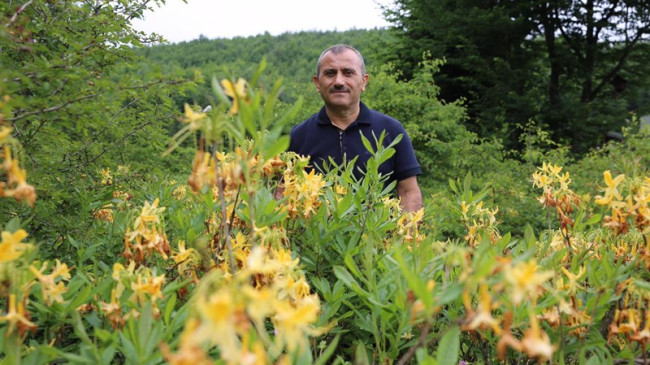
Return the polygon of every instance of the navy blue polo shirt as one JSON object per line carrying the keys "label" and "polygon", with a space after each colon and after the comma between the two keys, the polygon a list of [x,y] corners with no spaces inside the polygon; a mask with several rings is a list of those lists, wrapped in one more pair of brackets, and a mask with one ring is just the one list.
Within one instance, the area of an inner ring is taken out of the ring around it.
{"label": "navy blue polo shirt", "polygon": [[376,151],[375,135],[378,140],[383,130],[387,132],[383,142],[384,146],[388,146],[398,135],[403,134],[401,141],[395,146],[395,154],[378,168],[383,175],[391,174],[388,182],[395,180],[400,180],[421,174],[421,169],[414,152],[409,136],[401,123],[395,119],[370,108],[361,102],[359,116],[344,132],[332,124],[326,112],[324,107],[317,113],[292,128],[290,135],[290,143],[289,150],[304,156],[310,156],[311,164],[319,170],[324,171],[323,166],[328,165],[330,155],[337,165],[351,161],[354,157],[359,156],[355,165],[355,176],[362,177],[357,168],[361,167],[365,172],[365,166],[371,155],[362,142],[360,132],[368,139]]}

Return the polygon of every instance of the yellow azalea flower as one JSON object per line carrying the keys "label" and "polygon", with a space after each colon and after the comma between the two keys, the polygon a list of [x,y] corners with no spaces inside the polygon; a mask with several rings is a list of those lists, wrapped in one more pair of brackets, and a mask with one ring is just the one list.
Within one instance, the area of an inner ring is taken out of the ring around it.
{"label": "yellow azalea flower", "polygon": [[101,184],[104,185],[108,185],[112,184],[112,176],[110,168],[100,169],[100,174],[102,177]]}
{"label": "yellow azalea flower", "polygon": [[561,269],[563,273],[567,276],[569,283],[561,288],[567,290],[569,295],[574,295],[577,291],[577,289],[582,288],[576,283],[586,272],[586,268],[583,266],[581,266],[577,274],[573,274],[563,267]]}
{"label": "yellow azalea flower", "polygon": [[511,331],[512,316],[512,312],[508,311],[505,315],[503,332],[496,346],[498,357],[503,362],[506,358],[506,354],[508,347],[509,347],[517,351],[522,351],[521,343],[513,335]]}
{"label": "yellow azalea flower", "polygon": [[183,122],[190,123],[190,125],[196,126],[196,122],[197,122],[205,118],[206,118],[206,113],[200,112],[195,112],[189,104],[185,103],[184,106],[184,117],[182,120]]}
{"label": "yellow azalea flower", "polygon": [[283,248],[279,248],[277,249],[272,249],[273,257],[286,271],[290,271],[297,267],[299,263],[299,259],[297,258],[293,259],[291,255],[291,251]]}
{"label": "yellow azalea flower", "polygon": [[0,316],[0,322],[8,322],[9,324],[5,336],[7,337],[11,335],[16,327],[17,326],[23,326],[29,328],[35,328],[36,326],[33,322],[29,321],[25,315],[25,307],[22,301],[16,306],[16,294],[10,294],[9,301],[9,308],[6,314]]}
{"label": "yellow azalea flower", "polygon": [[570,176],[568,172],[566,172],[566,173],[560,176],[558,176],[558,179],[560,183],[561,187],[560,189],[563,191],[565,191],[569,190],[569,185],[571,182]]}
{"label": "yellow azalea flower", "polygon": [[619,323],[619,329],[620,333],[627,333],[634,334],[638,332],[640,324],[638,320],[639,318],[638,310],[634,309],[627,309],[622,312],[622,317],[627,317],[627,322]]}
{"label": "yellow azalea flower", "polygon": [[43,299],[46,304],[50,305],[55,302],[60,303],[64,302],[62,295],[67,289],[61,280],[57,284],[57,279],[66,280],[70,280],[70,270],[66,264],[61,262],[57,259],[51,273],[47,275],[43,274],[49,265],[47,263],[43,263],[41,269],[37,270],[34,266],[30,266],[29,268],[39,281],[41,285]]}
{"label": "yellow azalea flower", "polygon": [[12,261],[20,257],[25,249],[28,245],[20,242],[28,235],[25,230],[21,229],[13,233],[3,231],[1,235],[2,241],[0,244],[0,263]]}
{"label": "yellow azalea flower", "polygon": [[202,299],[197,302],[197,308],[202,317],[209,319],[218,329],[233,321],[236,309],[236,305],[233,297],[227,290],[223,289],[210,295],[207,299],[208,300]]}
{"label": "yellow azalea flower", "polygon": [[178,245],[178,252],[174,253],[172,256],[173,261],[177,264],[177,267],[179,274],[184,275],[185,271],[189,269],[194,263],[200,261],[200,255],[196,250],[192,248],[186,249],[186,245],[185,241],[180,241]]}
{"label": "yellow azalea flower", "polygon": [[473,310],[470,303],[469,293],[466,290],[463,294],[463,301],[467,311],[467,318],[465,322],[461,327],[462,330],[469,331],[473,331],[479,329],[485,329],[489,328],[493,330],[496,335],[500,335],[501,329],[498,324],[500,323],[491,315],[492,307],[492,302],[486,284],[482,284],[480,287],[480,300],[476,311]]}
{"label": "yellow azalea flower", "polygon": [[213,158],[211,154],[201,150],[197,150],[193,164],[192,172],[188,180],[188,184],[194,192],[201,191],[206,183],[215,186],[217,182],[216,177],[217,172],[215,159]]}
{"label": "yellow azalea flower", "polygon": [[13,130],[13,128],[8,126],[0,126],[0,142],[6,138],[10,136],[10,135]]}
{"label": "yellow azalea flower", "polygon": [[533,173],[533,186],[544,188],[548,186],[550,182],[550,180],[547,175],[543,174],[538,171],[537,171]]}
{"label": "yellow azalea flower", "polygon": [[605,188],[603,197],[597,195],[595,202],[600,205],[606,205],[610,203],[615,198],[619,201],[623,199],[620,193],[618,192],[617,187],[624,179],[624,175],[622,174],[618,175],[616,178],[612,178],[611,173],[608,169],[603,174],[607,187]]}
{"label": "yellow azalea flower", "polygon": [[264,319],[272,314],[276,299],[276,295],[275,291],[268,288],[262,288],[256,289],[248,285],[241,287],[242,292],[247,298],[247,312],[254,321],[258,323],[263,323]]}
{"label": "yellow azalea flower", "polygon": [[156,198],[153,203],[145,202],[140,214],[136,219],[133,226],[137,229],[140,227],[144,226],[144,224],[149,222],[156,223],[160,223],[160,215],[165,209],[165,207],[158,208],[159,198]]}
{"label": "yellow azalea flower", "polygon": [[538,266],[536,262],[531,260],[532,261],[517,264],[516,266],[508,265],[504,268],[504,276],[507,282],[511,283],[511,291],[513,303],[516,305],[520,303],[525,298],[537,298],[540,285],[553,276],[553,271],[538,272]]}
{"label": "yellow azalea flower", "polygon": [[11,195],[19,202],[26,201],[29,205],[33,207],[37,196],[36,195],[35,188],[31,185],[23,181],[19,183],[17,187],[14,189],[12,194],[6,194]]}
{"label": "yellow azalea flower", "polygon": [[268,365],[268,356],[264,347],[263,343],[259,340],[255,341],[251,344],[249,344],[250,340],[249,339],[250,335],[246,334],[242,342],[242,347],[241,364],[252,365]]}
{"label": "yellow azalea flower", "polygon": [[304,298],[308,296],[310,292],[310,287],[304,277],[302,277],[295,281],[295,282],[292,287],[292,298],[296,299],[297,300]]}
{"label": "yellow azalea flower", "polygon": [[135,269],[135,262],[131,261],[130,260],[128,267],[126,268],[120,263],[118,262],[114,263],[113,267],[112,278],[116,281],[121,281],[121,278],[125,275],[129,275],[134,273]]}
{"label": "yellow azalea flower", "polygon": [[335,189],[336,193],[340,195],[344,195],[347,194],[347,189],[344,187],[338,184],[336,184]]}
{"label": "yellow azalea flower", "polygon": [[172,353],[169,348],[168,344],[164,343],[160,345],[161,352],[166,361],[171,365],[212,365],[215,363],[210,360],[205,351],[195,342],[195,333],[200,324],[200,320],[193,318],[186,321],[184,329],[180,337],[180,345],[177,353]]}
{"label": "yellow azalea flower", "polygon": [[549,173],[556,175],[560,173],[562,169],[560,166],[549,163],[543,162],[542,170]]}
{"label": "yellow azalea flower", "polygon": [[301,348],[307,344],[307,338],[311,325],[317,321],[320,310],[320,304],[317,296],[313,295],[300,300],[295,306],[285,301],[276,301],[275,306],[276,313],[273,317],[273,322],[275,326],[277,337],[287,348],[289,352]]}
{"label": "yellow azalea flower", "polygon": [[644,328],[640,331],[630,336],[630,339],[644,344],[648,343],[650,340],[650,311],[646,311],[645,319],[644,324]]}
{"label": "yellow azalea flower", "polygon": [[187,192],[186,185],[181,185],[177,187],[172,191],[172,197],[173,195],[176,200],[181,200],[185,197]]}
{"label": "yellow azalea flower", "polygon": [[545,362],[551,358],[556,347],[550,342],[549,336],[544,331],[539,328],[539,324],[535,316],[531,315],[530,321],[531,327],[524,332],[524,337],[520,342],[522,350],[531,358],[536,358],[541,362]]}
{"label": "yellow azalea flower", "polygon": [[117,290],[113,289],[111,292],[111,301],[108,303],[104,302],[100,302],[100,308],[103,313],[111,322],[113,328],[121,328],[124,324],[126,320],[121,314],[121,305],[118,298]]}
{"label": "yellow azalea flower", "polygon": [[234,86],[231,81],[227,79],[222,79],[221,84],[224,89],[224,94],[232,98],[232,105],[230,109],[230,114],[233,115],[237,114],[239,109],[239,100],[246,100],[246,82],[243,78],[239,78]]}
{"label": "yellow azalea flower", "polygon": [[280,264],[276,261],[268,258],[266,249],[261,246],[255,246],[250,252],[246,259],[246,267],[252,272],[256,274],[270,274],[275,272],[281,268]]}
{"label": "yellow azalea flower", "polygon": [[463,215],[464,218],[467,219],[467,214],[469,211],[469,207],[464,200],[463,202],[462,200],[461,205],[461,211]]}
{"label": "yellow azalea flower", "polygon": [[162,286],[165,280],[165,275],[163,275],[152,277],[146,277],[144,278],[138,274],[137,281],[131,284],[131,288],[134,292],[129,300],[133,300],[135,299],[138,303],[143,304],[145,300],[147,294],[153,302],[156,298],[163,299]]}

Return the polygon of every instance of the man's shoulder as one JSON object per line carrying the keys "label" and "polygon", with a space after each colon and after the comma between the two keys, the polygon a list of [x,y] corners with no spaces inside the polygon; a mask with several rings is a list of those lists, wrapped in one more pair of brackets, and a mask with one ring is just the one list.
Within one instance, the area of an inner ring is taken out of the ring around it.
{"label": "man's shoulder", "polygon": [[291,135],[300,134],[298,133],[303,133],[313,128],[317,125],[318,119],[318,113],[314,113],[316,114],[313,114],[309,117],[301,122],[295,125],[291,128]]}
{"label": "man's shoulder", "polygon": [[371,123],[375,128],[379,128],[384,129],[391,131],[404,131],[404,126],[400,121],[395,118],[391,116],[381,112],[374,109],[368,109],[369,114]]}

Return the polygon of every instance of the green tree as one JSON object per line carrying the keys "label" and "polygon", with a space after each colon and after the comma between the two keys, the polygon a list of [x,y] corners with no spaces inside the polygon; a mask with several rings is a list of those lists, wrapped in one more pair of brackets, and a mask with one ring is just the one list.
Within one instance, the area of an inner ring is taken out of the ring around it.
{"label": "green tree", "polygon": [[178,111],[171,102],[170,97],[180,85],[191,85],[189,80],[148,67],[137,69],[134,48],[161,41],[158,35],[148,35],[134,29],[131,22],[146,10],[165,1],[133,0],[115,2],[30,0],[3,2],[0,7],[0,95],[4,96],[6,112],[2,123],[13,128],[13,135],[22,145],[27,156],[25,166],[37,190],[39,200],[33,211],[3,203],[0,212],[4,218],[11,216],[30,217],[30,230],[39,238],[53,243],[84,234],[91,223],[92,206],[87,205],[88,197],[94,195],[110,200],[110,192],[99,187],[101,180],[99,172],[102,168],[116,169],[118,165],[131,165],[132,172],[129,176],[137,180],[147,180],[149,176],[137,175],[139,167],[146,166],[163,171],[173,169],[173,161],[159,159],[160,152],[164,150],[169,129],[174,128]]}
{"label": "green tree", "polygon": [[[650,5],[644,1],[565,1],[539,2],[535,4],[532,20],[538,24],[545,47],[549,71],[546,122],[557,137],[565,136],[568,143],[581,140],[601,140],[608,130],[620,130],[630,106],[622,96],[630,80],[637,80],[636,88],[648,88],[647,79],[643,77],[648,71],[647,66],[634,61],[635,57],[647,58],[649,50],[645,43],[650,35]],[[577,146],[584,153],[584,146]],[[645,84],[639,85],[638,80]]]}
{"label": "green tree", "polygon": [[623,87],[625,80],[634,80],[634,90],[647,89],[647,65],[636,60],[647,58],[648,50],[646,42],[650,25],[649,5],[642,1],[563,1],[541,2],[494,1],[396,0],[393,7],[386,10],[386,17],[393,23],[398,41],[390,48],[397,51],[387,59],[406,60],[400,65],[404,76],[409,77],[423,52],[430,51],[434,57],[446,60],[437,79],[443,100],[466,99],[469,110],[468,125],[482,136],[496,136],[503,139],[507,147],[524,147],[517,144],[520,127],[532,119],[549,128],[555,141],[571,145],[574,152],[583,153],[602,142],[607,132],[619,130],[625,123],[630,106]]}
{"label": "green tree", "polygon": [[387,48],[392,52],[383,55],[386,59],[394,61],[406,78],[410,78],[425,53],[430,53],[432,57],[445,60],[436,77],[436,84],[440,86],[440,98],[446,101],[464,100],[470,116],[466,121],[469,128],[483,136],[496,135],[509,142],[517,140],[515,124],[533,117],[538,113],[538,107],[533,101],[538,99],[539,87],[535,84],[538,80],[530,79],[530,70],[535,67],[535,54],[529,49],[520,47],[534,27],[525,13],[528,9],[519,1],[477,1],[473,0],[451,1],[404,1],[398,0],[386,14],[389,21],[393,23],[397,40]]}

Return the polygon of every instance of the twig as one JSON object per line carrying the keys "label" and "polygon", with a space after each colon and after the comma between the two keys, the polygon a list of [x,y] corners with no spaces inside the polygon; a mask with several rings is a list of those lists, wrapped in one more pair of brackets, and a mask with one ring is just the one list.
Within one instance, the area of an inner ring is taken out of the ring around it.
{"label": "twig", "polygon": [[73,103],[95,97],[98,94],[95,93],[87,95],[78,98],[67,101],[62,104],[48,108],[37,110],[38,111],[27,112],[9,119],[9,121],[13,122],[26,117],[33,115],[49,112],[55,111],[63,108]]}
{"label": "twig", "polygon": [[418,348],[424,346],[426,342],[426,338],[428,334],[431,327],[431,322],[429,319],[425,324],[419,337],[416,345],[410,348],[407,352],[399,361],[396,365],[405,365],[415,354]]}
{"label": "twig", "polygon": [[28,2],[24,4],[14,13],[10,19],[10,21],[4,26],[7,28],[9,28],[17,18],[18,15],[23,12],[26,7],[30,5],[33,1],[34,0],[29,0]]}
{"label": "twig", "polygon": [[[644,358],[637,358],[633,360],[632,364],[637,365],[649,365],[650,361],[644,360],[642,359]],[[630,364],[630,360],[626,359],[614,359],[613,364],[615,365],[619,365]]]}

